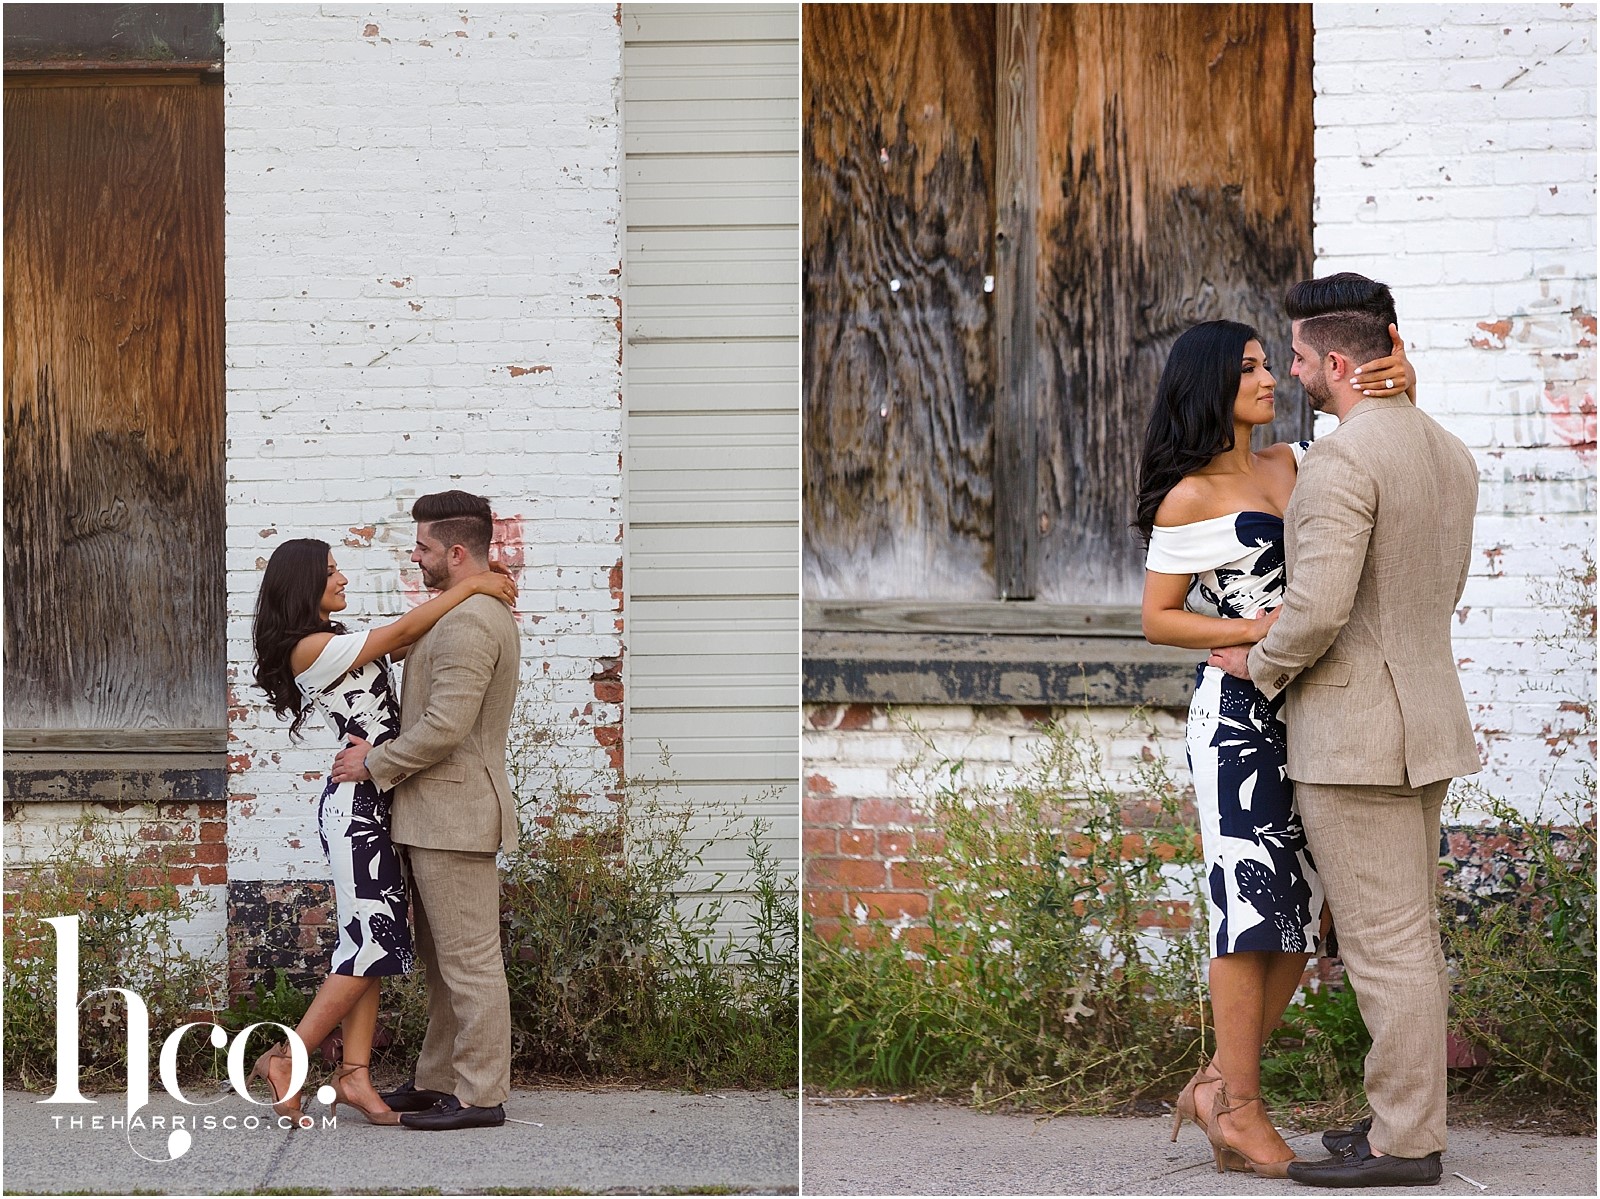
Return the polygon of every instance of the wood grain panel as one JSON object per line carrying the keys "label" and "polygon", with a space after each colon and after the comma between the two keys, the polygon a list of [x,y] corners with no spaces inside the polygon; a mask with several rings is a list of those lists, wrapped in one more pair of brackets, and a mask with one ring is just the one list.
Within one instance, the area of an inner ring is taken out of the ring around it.
{"label": "wood grain panel", "polygon": [[1053,5],[1042,8],[1040,174],[1041,399],[1048,417],[1041,431],[1040,598],[1065,603],[1136,602],[1142,580],[1142,548],[1131,529],[1138,460],[1150,400],[1171,342],[1190,324],[1219,317],[1256,325],[1282,382],[1275,440],[1310,435],[1310,415],[1288,375],[1288,324],[1279,307],[1287,285],[1310,274],[1312,201],[1311,18],[1309,5]]}
{"label": "wood grain panel", "polygon": [[225,714],[223,533],[222,88],[197,82],[35,87],[8,84],[5,91],[5,641],[6,725],[13,729],[194,729],[223,727]]}
{"label": "wood grain panel", "polygon": [[984,289],[993,226],[994,10],[992,5],[853,5],[806,7],[802,32],[803,166],[803,461],[804,585],[808,596],[980,598],[993,593],[992,499],[993,405],[989,301]]}

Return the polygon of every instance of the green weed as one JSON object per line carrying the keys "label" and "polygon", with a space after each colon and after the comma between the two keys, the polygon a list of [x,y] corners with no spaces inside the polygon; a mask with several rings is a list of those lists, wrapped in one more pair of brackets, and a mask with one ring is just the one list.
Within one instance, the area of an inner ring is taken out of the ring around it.
{"label": "green weed", "polygon": [[[1044,727],[1036,758],[1004,787],[972,780],[961,761],[931,756],[907,765],[925,787],[936,846],[916,859],[939,898],[930,940],[919,954],[902,948],[888,927],[869,949],[808,935],[806,946],[806,1066],[808,1082],[821,1087],[864,1086],[971,1094],[979,1106],[1007,1102],[1064,1111],[1110,1111],[1193,1070],[1201,1050],[1204,1017],[1198,985],[1205,940],[1198,928],[1151,929],[1150,918],[1198,897],[1196,829],[1182,815],[1182,795],[1161,758],[1153,754],[1122,780],[1108,777],[1096,736],[1075,722],[1057,720]],[[1123,813],[1130,792],[1159,814],[1150,827],[1134,827]]]}
{"label": "green weed", "polygon": [[[88,813],[58,833],[46,861],[7,866],[4,902],[4,1069],[8,1083],[35,1090],[54,1085],[56,1070],[56,937],[46,918],[79,915],[79,981],[83,995],[110,986],[135,990],[147,1005],[152,1040],[158,1044],[172,1028],[191,1020],[211,1020],[224,988],[219,965],[193,954],[180,943],[177,926],[197,915],[210,901],[200,893],[182,891],[167,880],[176,855],[166,844],[141,842],[130,831]],[[93,995],[79,1005],[80,1085],[91,1090],[126,1086],[127,1010],[121,996]],[[220,1057],[201,1036],[191,1035],[183,1041],[178,1061],[185,1070],[212,1069]]]}

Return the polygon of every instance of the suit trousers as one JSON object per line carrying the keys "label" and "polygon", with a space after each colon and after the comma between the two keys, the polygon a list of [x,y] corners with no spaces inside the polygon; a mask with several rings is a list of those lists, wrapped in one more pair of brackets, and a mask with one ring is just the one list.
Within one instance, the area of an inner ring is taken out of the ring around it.
{"label": "suit trousers", "polygon": [[406,847],[413,887],[416,948],[425,968],[429,1007],[428,1025],[415,1070],[416,1087],[454,1094],[466,1106],[490,1107],[502,1103],[509,1096],[511,1045],[509,995],[500,941],[500,881],[495,854]]}
{"label": "suit trousers", "polygon": [[1365,1061],[1365,1091],[1374,1117],[1369,1141],[1378,1151],[1412,1159],[1446,1148],[1446,1033],[1449,987],[1440,937],[1435,893],[1440,840],[1440,810],[1451,780],[1445,779],[1419,788],[1295,783],[1295,797],[1332,914],[1342,957],[1373,1045]]}

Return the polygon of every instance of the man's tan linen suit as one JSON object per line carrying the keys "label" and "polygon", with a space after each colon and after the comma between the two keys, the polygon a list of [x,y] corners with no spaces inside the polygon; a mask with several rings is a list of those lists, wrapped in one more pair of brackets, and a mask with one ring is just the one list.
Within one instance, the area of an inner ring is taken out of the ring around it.
{"label": "man's tan linen suit", "polygon": [[1279,620],[1248,656],[1251,679],[1270,698],[1287,689],[1288,768],[1311,851],[1324,884],[1346,966],[1373,1043],[1364,1076],[1374,1119],[1370,1142],[1379,1151],[1415,1159],[1445,1149],[1445,1047],[1448,988],[1434,902],[1441,806],[1451,778],[1481,769],[1454,659],[1450,628],[1470,565],[1478,470],[1468,448],[1403,397],[1364,399],[1306,453],[1286,516],[1287,588]]}
{"label": "man's tan linen suit", "polygon": [[520,654],[516,621],[505,604],[489,596],[471,596],[450,611],[412,648],[404,666],[400,736],[369,751],[365,766],[379,787],[393,792],[391,837],[406,848],[414,892],[415,941],[426,972],[430,1019],[415,1071],[416,1087],[454,1094],[466,1106],[491,1107],[509,1095],[510,1041],[509,999],[500,942],[497,848],[514,849],[518,842],[516,807],[506,768],[507,735],[517,692]]}

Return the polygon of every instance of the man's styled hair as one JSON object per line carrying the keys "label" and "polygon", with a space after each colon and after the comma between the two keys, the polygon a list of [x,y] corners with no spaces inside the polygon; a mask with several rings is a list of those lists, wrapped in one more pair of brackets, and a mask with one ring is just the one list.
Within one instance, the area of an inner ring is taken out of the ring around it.
{"label": "man's styled hair", "polygon": [[422,495],[414,502],[411,512],[413,519],[420,525],[426,524],[432,527],[432,534],[448,547],[460,543],[476,560],[487,561],[493,534],[493,517],[488,498],[458,490]]}
{"label": "man's styled hair", "polygon": [[1337,351],[1359,363],[1387,356],[1393,349],[1387,326],[1398,323],[1393,297],[1387,285],[1353,272],[1344,272],[1295,284],[1285,296],[1285,309],[1292,320],[1300,322],[1300,335],[1320,355]]}

